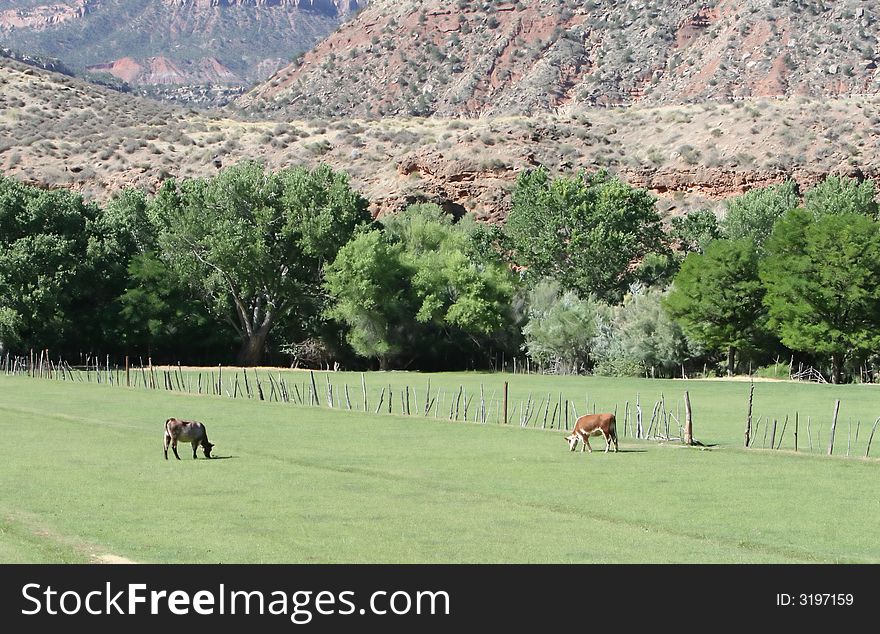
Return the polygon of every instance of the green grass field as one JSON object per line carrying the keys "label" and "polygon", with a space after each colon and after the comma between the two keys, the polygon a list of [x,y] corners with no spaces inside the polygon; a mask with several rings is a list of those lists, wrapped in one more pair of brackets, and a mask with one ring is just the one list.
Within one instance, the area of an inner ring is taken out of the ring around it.
{"label": "green grass field", "polygon": [[[113,556],[148,562],[880,562],[875,532],[880,518],[880,460],[740,449],[749,384],[724,381],[663,381],[510,375],[512,407],[530,391],[559,393],[603,410],[641,394],[643,408],[649,409],[662,390],[671,409],[686,387],[694,405],[695,437],[714,447],[702,449],[624,438],[618,455],[569,453],[559,431],[447,421],[444,417],[366,415],[362,412],[98,385],[0,376],[0,425],[4,450],[0,468],[0,552],[1,562],[79,562]],[[767,417],[799,412],[825,424],[824,447],[834,399],[843,400],[836,447],[846,447],[847,429],[861,419],[859,446],[865,446],[866,428],[880,412],[880,393],[872,386],[823,386],[762,382],[756,386],[755,411]],[[180,461],[162,459],[163,421],[170,415],[204,420],[219,460],[193,460],[185,447]],[[391,383],[398,413],[400,385],[417,386],[420,401],[428,375],[368,373],[371,410],[378,402],[378,389]],[[432,385],[452,393],[461,384],[476,394],[484,382],[487,394],[505,379],[500,375],[440,374],[431,376]],[[361,399],[359,374],[333,373],[334,392],[348,382],[353,402]],[[308,374],[288,373],[303,382]]]}

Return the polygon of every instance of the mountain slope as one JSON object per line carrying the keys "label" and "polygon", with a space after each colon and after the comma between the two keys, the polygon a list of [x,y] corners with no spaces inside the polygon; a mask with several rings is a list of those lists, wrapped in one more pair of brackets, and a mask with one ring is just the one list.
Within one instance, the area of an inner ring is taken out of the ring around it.
{"label": "mountain slope", "polygon": [[290,116],[377,117],[395,115],[477,116],[544,112],[580,105],[672,104],[771,96],[839,97],[880,92],[876,30],[877,6],[858,0],[586,0],[499,0],[480,2],[437,0],[375,0],[365,9],[303,57],[239,100],[238,106],[255,111],[280,110]]}
{"label": "mountain slope", "polygon": [[[299,53],[307,49],[336,28],[339,23],[365,4],[367,0],[59,0],[0,0],[0,44],[58,58],[76,68],[91,67],[116,74],[116,66],[125,67],[117,76],[133,84],[191,84],[208,83],[245,84],[264,78]],[[205,72],[214,65],[219,73]],[[135,64],[141,69],[131,73]]]}
{"label": "mountain slope", "polygon": [[672,106],[635,106],[625,109],[585,108],[566,113],[464,120],[447,118],[323,121],[319,119],[245,121],[232,116],[193,111],[105,89],[0,57],[0,172],[48,187],[66,186],[102,200],[128,184],[154,191],[165,177],[206,176],[245,158],[259,160],[271,168],[326,163],[350,173],[353,184],[371,200],[375,215],[397,210],[412,202],[433,201],[454,213],[473,212],[480,218],[501,221],[508,211],[513,182],[521,171],[542,163],[554,174],[608,168],[631,183],[647,188],[659,197],[658,209],[675,214],[696,206],[716,208],[724,198],[793,177],[804,188],[831,173],[880,178],[880,97],[826,99],[820,102],[803,97]]}

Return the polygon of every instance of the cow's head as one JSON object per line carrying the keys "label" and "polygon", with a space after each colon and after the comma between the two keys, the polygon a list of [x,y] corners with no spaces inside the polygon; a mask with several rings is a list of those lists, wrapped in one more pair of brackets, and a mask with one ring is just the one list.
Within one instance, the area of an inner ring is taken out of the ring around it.
{"label": "cow's head", "polygon": [[578,442],[579,438],[578,434],[574,433],[564,438],[569,445],[570,451],[574,451]]}
{"label": "cow's head", "polygon": [[203,452],[206,458],[211,458],[211,452],[215,444],[206,441],[202,443]]}

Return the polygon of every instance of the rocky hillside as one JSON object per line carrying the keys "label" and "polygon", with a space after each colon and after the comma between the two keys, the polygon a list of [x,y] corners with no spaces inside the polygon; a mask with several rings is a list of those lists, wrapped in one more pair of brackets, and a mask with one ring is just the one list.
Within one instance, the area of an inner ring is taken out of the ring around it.
{"label": "rocky hillside", "polygon": [[853,0],[377,0],[303,57],[239,100],[239,106],[253,111],[278,110],[289,116],[378,117],[397,115],[478,116],[562,111],[581,106],[653,105],[727,101],[760,97],[839,97],[877,93],[879,89],[877,28],[880,9],[875,3]]}
{"label": "rocky hillside", "polygon": [[660,210],[672,215],[697,206],[719,209],[724,198],[791,177],[806,188],[830,173],[880,178],[880,97],[845,97],[818,101],[805,97],[680,105],[637,105],[626,109],[574,108],[567,112],[471,119],[436,117],[329,121],[316,118],[284,120],[245,120],[221,113],[201,113],[106,89],[0,57],[0,171],[48,187],[69,187],[101,200],[128,184],[154,191],[165,178],[209,175],[246,157],[260,160],[273,169],[291,165],[327,163],[350,174],[353,182],[371,201],[374,214],[393,212],[415,201],[434,201],[454,213],[473,212],[480,218],[498,221],[508,213],[511,187],[520,171],[541,163],[557,174],[605,167],[658,196]]}
{"label": "rocky hillside", "polygon": [[364,0],[0,0],[0,45],[54,57],[75,68],[109,73],[133,85],[200,85],[209,84],[246,85],[265,78],[330,33],[344,20],[366,4]]}

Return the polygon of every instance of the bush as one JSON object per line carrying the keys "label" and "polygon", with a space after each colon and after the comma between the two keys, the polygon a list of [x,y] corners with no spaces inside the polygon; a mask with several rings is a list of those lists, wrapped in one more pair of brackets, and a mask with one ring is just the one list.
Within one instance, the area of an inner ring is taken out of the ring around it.
{"label": "bush", "polygon": [[596,319],[597,307],[594,301],[580,299],[573,291],[562,292],[558,283],[546,280],[539,283],[529,295],[529,320],[522,332],[525,339],[524,349],[533,360],[559,374],[578,373],[588,361],[596,332]]}
{"label": "bush", "polygon": [[621,377],[640,377],[645,375],[645,368],[642,362],[636,359],[625,357],[616,357],[614,358],[606,358],[599,361],[593,369],[593,374],[598,376]]}
{"label": "bush", "polygon": [[780,363],[761,367],[754,371],[753,375],[760,378],[783,379],[789,379],[789,367],[787,363],[780,362]]}

